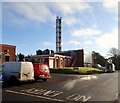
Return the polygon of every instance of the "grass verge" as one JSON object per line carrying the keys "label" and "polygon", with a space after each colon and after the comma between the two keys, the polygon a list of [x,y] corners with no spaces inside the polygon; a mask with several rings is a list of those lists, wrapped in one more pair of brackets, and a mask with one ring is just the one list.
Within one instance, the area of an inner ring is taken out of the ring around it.
{"label": "grass verge", "polygon": [[0,65],[0,72],[2,72],[2,65]]}
{"label": "grass verge", "polygon": [[103,73],[103,70],[97,69],[99,68],[94,68],[84,67],[80,67],[78,71],[80,74],[92,74],[99,73]]}
{"label": "grass verge", "polygon": [[53,73],[57,73],[70,74],[90,74],[103,73],[103,70],[98,69],[96,68],[82,67],[67,67],[63,68],[50,68],[50,72]]}

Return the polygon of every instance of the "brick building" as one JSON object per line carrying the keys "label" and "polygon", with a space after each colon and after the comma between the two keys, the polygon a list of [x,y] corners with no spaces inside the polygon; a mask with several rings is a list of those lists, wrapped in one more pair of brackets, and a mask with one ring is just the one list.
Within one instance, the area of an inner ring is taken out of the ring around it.
{"label": "brick building", "polygon": [[55,55],[55,53],[49,54],[49,53],[45,55],[46,54],[36,55],[32,56],[28,58],[27,56],[26,60],[28,61],[37,62],[46,64],[51,68],[55,68],[59,67],[57,68],[70,67],[83,67],[84,65],[84,53],[83,49],[81,50],[70,50],[61,52],[57,52]]}
{"label": "brick building", "polygon": [[29,57],[25,58],[27,62],[28,61],[34,62],[37,63],[35,62],[46,64],[51,68],[58,68],[56,67],[61,68],[66,67],[70,62],[70,58],[72,57],[66,56],[55,54],[48,54],[46,55],[35,55],[28,58]]}
{"label": "brick building", "polygon": [[80,50],[71,50],[59,52],[57,54],[63,55],[66,56],[70,56],[71,57],[69,65],[66,66],[69,67],[84,67],[84,50],[82,49]]}
{"label": "brick building", "polygon": [[2,64],[4,62],[11,61],[15,61],[16,47],[16,46],[4,44],[0,44],[0,64]]}

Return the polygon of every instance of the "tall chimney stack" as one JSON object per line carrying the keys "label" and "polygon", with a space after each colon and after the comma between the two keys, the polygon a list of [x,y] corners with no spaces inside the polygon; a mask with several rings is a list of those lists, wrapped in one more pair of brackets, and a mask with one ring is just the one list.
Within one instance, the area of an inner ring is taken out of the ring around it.
{"label": "tall chimney stack", "polygon": [[62,48],[62,44],[60,43],[62,43],[61,36],[62,35],[61,32],[61,21],[62,17],[57,16],[56,21],[56,52],[61,52]]}

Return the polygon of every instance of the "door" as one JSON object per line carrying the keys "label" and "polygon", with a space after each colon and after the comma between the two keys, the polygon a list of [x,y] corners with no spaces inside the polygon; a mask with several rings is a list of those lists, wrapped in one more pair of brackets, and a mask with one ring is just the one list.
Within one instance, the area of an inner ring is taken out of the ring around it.
{"label": "door", "polygon": [[56,67],[59,67],[59,62],[57,58],[56,61]]}
{"label": "door", "polygon": [[5,56],[5,62],[9,62],[9,56]]}
{"label": "door", "polygon": [[50,59],[49,62],[49,68],[53,68],[53,63],[54,63],[53,59]]}

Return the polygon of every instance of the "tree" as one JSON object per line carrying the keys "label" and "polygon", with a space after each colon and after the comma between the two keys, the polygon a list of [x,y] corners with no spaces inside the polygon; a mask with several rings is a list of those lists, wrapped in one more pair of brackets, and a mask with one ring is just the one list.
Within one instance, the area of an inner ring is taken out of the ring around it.
{"label": "tree", "polygon": [[117,57],[120,53],[120,51],[119,50],[115,48],[111,48],[108,52],[108,56],[113,57]]}
{"label": "tree", "polygon": [[29,55],[25,56],[25,61],[29,61],[31,59],[32,55]]}
{"label": "tree", "polygon": [[27,55],[26,58],[31,58],[31,56],[29,55]]}
{"label": "tree", "polygon": [[24,61],[25,56],[23,54],[19,53],[18,56],[19,60],[17,61]]}
{"label": "tree", "polygon": [[115,65],[116,69],[120,69],[120,51],[119,50],[115,48],[111,48],[108,52],[109,60],[110,58]]}

